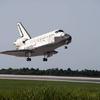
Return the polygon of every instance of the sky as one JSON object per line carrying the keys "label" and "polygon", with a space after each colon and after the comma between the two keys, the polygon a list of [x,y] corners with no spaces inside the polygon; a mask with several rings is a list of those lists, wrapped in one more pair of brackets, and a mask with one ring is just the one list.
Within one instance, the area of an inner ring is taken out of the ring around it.
{"label": "sky", "polygon": [[4,55],[0,55],[0,68],[10,68],[8,67],[17,68],[22,68],[24,67],[44,69],[55,68],[59,68],[66,69],[69,67],[72,69],[78,69],[80,70],[85,69],[89,69],[100,70],[100,0],[0,0],[0,51],[10,50],[14,50],[15,48],[14,44],[13,43],[19,36],[19,34],[16,26],[17,22],[22,22],[25,27],[32,37],[34,37],[54,30],[59,28],[64,30],[64,31],[72,36],[72,43],[69,44],[67,50],[64,49],[64,47],[59,48],[56,50],[60,52],[59,53],[53,56],[48,59],[48,62],[43,62],[42,59],[44,57],[32,57],[32,61],[27,63],[26,58],[21,58],[10,56]]}

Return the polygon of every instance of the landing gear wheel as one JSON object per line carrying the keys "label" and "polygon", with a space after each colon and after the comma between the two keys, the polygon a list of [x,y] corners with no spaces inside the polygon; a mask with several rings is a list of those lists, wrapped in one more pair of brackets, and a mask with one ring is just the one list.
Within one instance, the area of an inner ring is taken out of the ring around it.
{"label": "landing gear wheel", "polygon": [[43,61],[47,61],[48,59],[47,58],[43,58]]}
{"label": "landing gear wheel", "polygon": [[66,47],[65,45],[65,49],[68,49],[67,45]]}
{"label": "landing gear wheel", "polygon": [[30,59],[28,56],[27,61],[31,61],[31,57]]}

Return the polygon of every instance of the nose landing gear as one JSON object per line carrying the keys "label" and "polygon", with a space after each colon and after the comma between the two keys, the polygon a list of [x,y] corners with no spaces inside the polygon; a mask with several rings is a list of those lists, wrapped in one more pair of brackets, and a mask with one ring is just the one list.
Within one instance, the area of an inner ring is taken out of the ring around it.
{"label": "nose landing gear", "polygon": [[66,46],[63,48],[68,49],[68,47]]}

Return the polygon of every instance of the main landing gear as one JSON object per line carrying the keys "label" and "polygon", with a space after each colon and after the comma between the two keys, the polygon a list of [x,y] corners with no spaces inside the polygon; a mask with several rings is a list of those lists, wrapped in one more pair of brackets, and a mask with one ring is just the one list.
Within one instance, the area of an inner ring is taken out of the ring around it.
{"label": "main landing gear", "polygon": [[[49,60],[47,58],[43,58],[43,61],[47,62]],[[25,60],[30,61],[31,61],[31,57],[30,59],[29,57]]]}
{"label": "main landing gear", "polygon": [[29,57],[25,60],[30,61],[31,61],[31,57],[30,59]]}
{"label": "main landing gear", "polygon": [[49,53],[45,53],[44,56],[43,61],[46,62],[48,61]]}
{"label": "main landing gear", "polygon": [[42,60],[47,62],[48,59],[46,58],[42,58],[44,59]]}
{"label": "main landing gear", "polygon": [[58,51],[54,51],[56,50],[52,51],[49,51],[45,53],[44,52],[44,56],[43,61],[47,62],[48,61],[48,57],[54,56],[52,55],[58,53]]}
{"label": "main landing gear", "polygon": [[30,58],[32,54],[31,51],[27,51],[26,53],[25,51],[25,56],[27,57],[26,61],[31,61],[31,58]]}

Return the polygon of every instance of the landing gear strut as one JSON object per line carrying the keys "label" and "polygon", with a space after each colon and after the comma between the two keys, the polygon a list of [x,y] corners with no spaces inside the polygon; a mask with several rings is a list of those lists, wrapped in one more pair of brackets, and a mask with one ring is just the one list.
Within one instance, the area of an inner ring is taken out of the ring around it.
{"label": "landing gear strut", "polygon": [[31,57],[30,59],[31,55],[31,52],[29,51],[25,53],[26,57],[27,57],[26,61],[31,61]]}
{"label": "landing gear strut", "polygon": [[46,52],[44,55],[43,61],[47,62],[48,61],[47,57],[48,59],[48,54]]}
{"label": "landing gear strut", "polygon": [[31,57],[30,59],[28,56],[27,61],[31,61]]}

